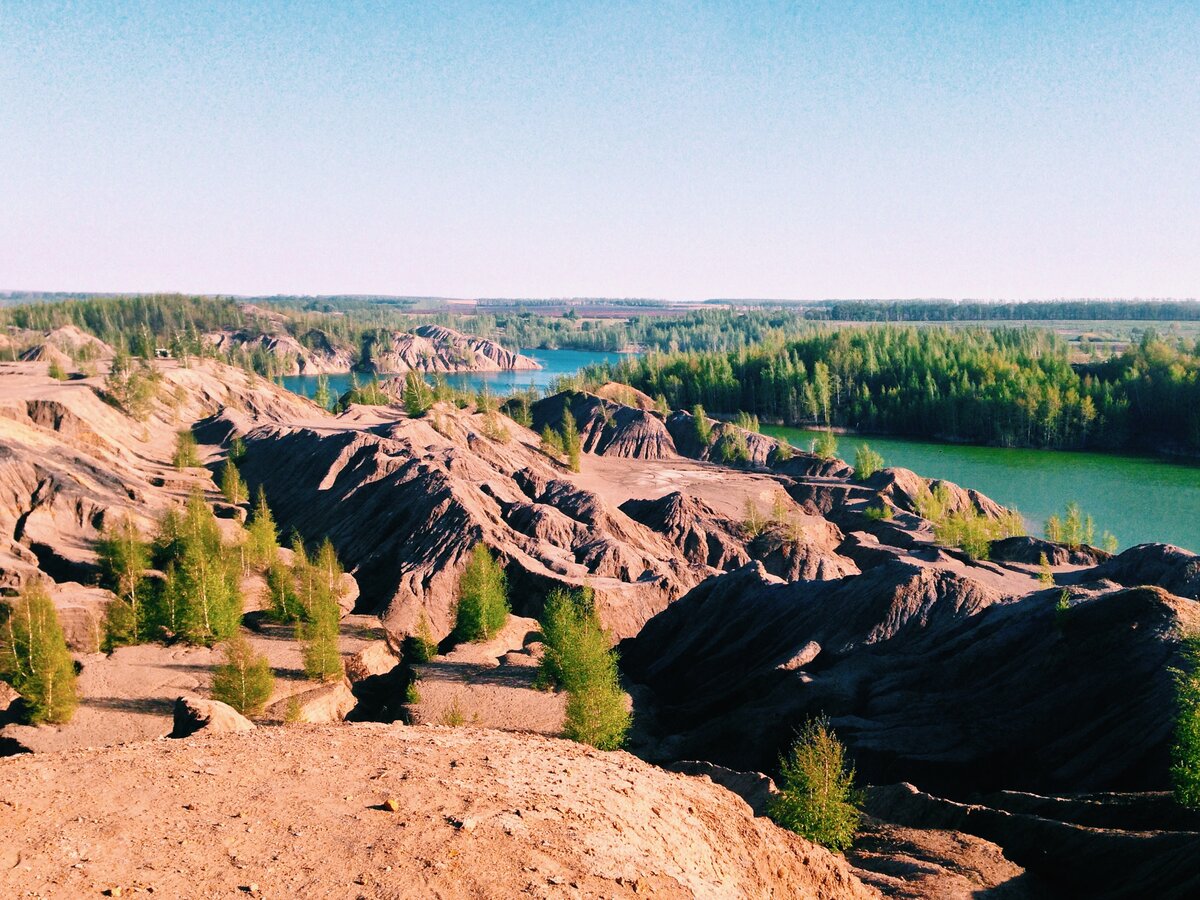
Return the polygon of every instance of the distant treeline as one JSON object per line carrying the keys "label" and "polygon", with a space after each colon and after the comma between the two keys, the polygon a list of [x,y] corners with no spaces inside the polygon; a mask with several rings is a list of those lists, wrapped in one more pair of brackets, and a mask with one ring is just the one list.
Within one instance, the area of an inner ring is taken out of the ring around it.
{"label": "distant treeline", "polygon": [[674,409],[701,404],[708,410],[731,414],[740,411],[792,425],[829,425],[871,431],[1006,446],[1115,449],[1169,444],[1192,451],[1200,450],[1200,347],[1172,344],[1148,332],[1140,343],[1106,361],[1073,368],[1064,342],[1050,332],[1032,328],[965,328],[874,326],[826,330],[797,338],[772,340],[733,352],[654,353],[586,371],[589,381],[616,379],[653,395],[662,395]]}
{"label": "distant treeline", "polygon": [[947,322],[1026,321],[1196,321],[1200,320],[1200,300],[1070,300],[1001,302],[925,300],[914,301],[846,300],[804,304],[803,317],[811,320],[871,322]]}
{"label": "distant treeline", "polygon": [[[608,351],[650,348],[664,350],[730,350],[813,327],[794,312],[778,308],[736,312],[723,309],[695,310],[670,316],[636,314],[636,301],[629,301],[630,317],[591,321],[574,310],[553,317],[526,310],[508,311],[481,309],[475,316],[447,311],[413,314],[414,298],[358,297],[326,298],[283,297],[257,298],[255,303],[226,298],[173,295],[90,297],[23,304],[0,309],[0,323],[40,331],[71,324],[136,355],[148,345],[168,347],[183,339],[193,346],[205,332],[246,330],[291,336],[312,351],[322,351],[336,345],[348,349],[355,358],[392,331],[409,329],[423,323],[435,323],[494,340],[511,349],[533,348]],[[263,354],[260,362],[266,367],[270,360]],[[262,375],[271,373],[255,364]]]}
{"label": "distant treeline", "polygon": [[108,343],[131,352],[138,352],[137,342],[157,343],[164,346],[177,335],[196,335],[211,331],[269,327],[269,322],[259,315],[247,311],[230,299],[177,295],[171,294],[104,297],[42,302],[14,306],[0,310],[0,323],[30,330],[47,330],[68,325],[74,325]]}

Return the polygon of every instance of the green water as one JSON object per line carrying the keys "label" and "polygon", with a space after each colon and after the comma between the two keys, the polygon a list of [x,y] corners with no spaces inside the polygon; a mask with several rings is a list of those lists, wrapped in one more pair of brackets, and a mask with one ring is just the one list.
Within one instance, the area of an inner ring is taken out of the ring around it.
{"label": "green water", "polygon": [[[857,445],[864,442],[883,455],[886,464],[908,468],[925,477],[944,479],[978,490],[1004,505],[1017,508],[1024,516],[1030,534],[1042,535],[1045,519],[1074,499],[1095,519],[1097,535],[1108,529],[1117,537],[1122,548],[1150,541],[1166,542],[1200,552],[1200,466],[1152,458],[1091,453],[952,445],[897,438],[839,436],[839,455],[852,463]],[[787,439],[798,448],[808,450],[816,434],[807,430],[763,425],[764,433]]]}

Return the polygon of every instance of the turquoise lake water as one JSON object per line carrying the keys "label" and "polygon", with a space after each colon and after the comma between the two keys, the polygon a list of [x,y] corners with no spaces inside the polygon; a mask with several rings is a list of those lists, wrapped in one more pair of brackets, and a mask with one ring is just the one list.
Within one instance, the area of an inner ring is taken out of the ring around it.
{"label": "turquoise lake water", "polygon": [[[1105,530],[1112,531],[1123,548],[1142,542],[1162,541],[1200,552],[1200,466],[1157,458],[1092,453],[952,445],[890,437],[862,437],[838,435],[840,456],[852,463],[858,444],[867,443],[884,457],[886,464],[911,469],[925,477],[945,479],[978,490],[1004,505],[1017,508],[1026,519],[1029,533],[1042,535],[1045,519],[1073,500],[1094,518],[1098,536]],[[799,449],[809,449],[816,433],[794,428],[763,425],[762,432],[787,439]]]}
{"label": "turquoise lake water", "polygon": [[[623,354],[564,349],[554,350],[527,350],[519,352],[534,359],[544,367],[539,370],[525,371],[477,372],[445,374],[447,382],[453,386],[476,390],[486,387],[494,394],[507,395],[532,386],[540,390],[548,386],[556,377],[573,375],[585,366],[593,363],[618,362]],[[317,376],[301,376],[284,376],[283,384],[286,389],[312,398],[316,390]],[[327,376],[331,393],[337,397],[349,388],[351,380],[350,374],[335,374]],[[360,375],[360,381],[366,380]]]}

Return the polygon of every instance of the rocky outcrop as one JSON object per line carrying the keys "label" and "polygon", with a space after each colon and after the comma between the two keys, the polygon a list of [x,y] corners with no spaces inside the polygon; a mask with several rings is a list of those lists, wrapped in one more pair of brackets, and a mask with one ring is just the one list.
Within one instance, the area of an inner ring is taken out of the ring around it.
{"label": "rocky outcrop", "polygon": [[[1197,821],[1172,825],[1179,813],[1170,811],[1165,818],[1145,808],[1158,800],[1154,797],[1108,795],[1067,800],[1029,796],[980,798],[980,802],[962,803],[931,795],[907,783],[872,788],[867,792],[866,809],[874,816],[909,828],[942,829],[979,836],[1003,848],[1006,857],[1032,870],[1055,896],[1122,897],[1191,897],[1200,892],[1200,866],[1195,862],[1200,848],[1200,832]],[[1103,824],[1076,820],[1072,807],[1090,817],[1103,816]]]}
{"label": "rocky outcrop", "polygon": [[268,708],[264,714],[267,719],[297,723],[320,724],[342,722],[354,710],[358,702],[347,679],[342,679],[315,687],[280,700]]}
{"label": "rocky outcrop", "polygon": [[820,712],[829,715],[865,779],[876,782],[908,779],[935,789],[1151,789],[1164,787],[1174,714],[1170,666],[1177,663],[1180,637],[1200,625],[1200,608],[1157,588],[1076,590],[1067,611],[1057,611],[1058,588],[1009,599],[969,577],[937,567],[896,559],[839,581],[783,583],[754,566],[708,580],[649,622],[636,638],[622,643],[622,662],[628,677],[652,690],[659,741],[645,751],[659,758],[701,758],[738,769],[770,769],[799,722]]}
{"label": "rocky outcrop", "polygon": [[1053,567],[1070,566],[1094,566],[1109,558],[1109,554],[1102,550],[1087,546],[1075,548],[1034,537],[1022,536],[1001,539],[992,543],[989,554],[990,559],[1000,562],[1010,562],[1031,565],[1038,565],[1044,561]]}
{"label": "rocky outcrop", "polygon": [[657,460],[677,457],[672,438],[660,416],[656,413],[580,391],[567,391],[541,400],[531,405],[532,429],[540,434],[544,428],[560,429],[564,420],[564,412],[569,411],[576,422],[584,452],[605,456]]}
{"label": "rocky outcrop", "polygon": [[1154,543],[1134,546],[1094,568],[1078,575],[1081,581],[1110,580],[1127,586],[1144,585],[1156,585],[1173,594],[1200,601],[1200,555],[1169,544]]}
{"label": "rocky outcrop", "polygon": [[858,574],[860,570],[854,562],[830,549],[838,544],[841,536],[836,527],[822,520],[815,520],[820,522],[819,530],[824,533],[825,540],[815,540],[812,532],[799,525],[772,523],[750,541],[746,549],[751,559],[759,561],[767,572],[788,581],[833,580]]}
{"label": "rocky outcrop", "polygon": [[346,674],[351,684],[356,685],[369,679],[387,675],[400,663],[400,657],[388,642],[382,640],[373,642],[348,657],[344,661]]}
{"label": "rocky outcrop", "polygon": [[977,491],[961,487],[949,481],[923,478],[910,470],[893,467],[878,471],[863,483],[898,509],[913,513],[918,512],[918,499],[924,495],[941,490],[946,498],[945,512],[955,513],[971,509],[991,518],[1000,518],[1008,512],[1004,507]]}
{"label": "rocky outcrop", "polygon": [[191,696],[181,696],[176,701],[173,714],[174,726],[170,738],[185,738],[190,737],[202,731],[209,734],[221,734],[254,730],[255,726],[251,721],[223,702]]}
{"label": "rocky outcrop", "polygon": [[634,519],[666,537],[684,556],[690,563],[725,570],[739,567],[750,560],[745,548],[746,536],[742,524],[722,516],[698,499],[678,492],[673,492],[655,500],[629,500],[621,506],[621,510]]}
{"label": "rocky outcrop", "polygon": [[542,368],[535,360],[509,350],[490,340],[463,334],[443,326],[429,324],[419,326],[410,332],[393,332],[386,343],[373,345],[369,357],[362,361],[362,368],[378,374],[401,374],[411,371],[425,373],[478,371],[533,370]]}
{"label": "rocky outcrop", "polygon": [[350,349],[335,344],[323,331],[310,330],[301,341],[284,332],[266,332],[249,329],[248,330],[213,332],[205,335],[205,341],[220,353],[240,352],[249,354],[262,353],[272,357],[275,369],[284,375],[312,375],[349,372],[355,362]]}
{"label": "rocky outcrop", "polygon": [[700,440],[695,419],[690,412],[679,410],[667,417],[666,426],[680,454],[695,459],[713,461],[736,466],[765,467],[780,460],[779,441],[759,433],[743,429],[733,424],[710,419],[706,420],[712,436],[706,445]]}

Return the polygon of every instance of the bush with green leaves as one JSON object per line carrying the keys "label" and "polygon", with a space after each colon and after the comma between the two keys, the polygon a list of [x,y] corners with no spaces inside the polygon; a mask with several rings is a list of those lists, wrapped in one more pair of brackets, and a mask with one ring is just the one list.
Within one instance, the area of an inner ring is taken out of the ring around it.
{"label": "bush with green leaves", "polygon": [[67,373],[58,360],[52,359],[48,366],[48,374],[50,378],[62,381],[67,379]]}
{"label": "bush with green leaves", "polygon": [[512,440],[512,436],[503,422],[499,413],[494,410],[490,410],[484,414],[480,432],[490,440],[499,443],[508,443]]}
{"label": "bush with green leaves", "polygon": [[563,448],[561,436],[548,425],[545,425],[541,433],[541,444],[543,451],[555,458],[560,458],[563,454]]}
{"label": "bush with green leaves", "polygon": [[541,628],[546,651],[539,665],[538,683],[544,687],[556,687],[568,693],[564,737],[605,750],[617,749],[623,744],[631,722],[626,696],[620,687],[616,651],[612,648],[610,636],[602,627],[595,609],[593,593],[589,587],[578,590],[555,589],[546,599]]}
{"label": "bush with green leaves", "polygon": [[438,654],[438,645],[433,633],[428,617],[423,610],[419,617],[415,634],[409,635],[405,642],[405,656],[408,661],[419,664],[428,662]]}
{"label": "bush with green leaves", "polygon": [[1055,582],[1054,575],[1052,570],[1046,553],[1042,552],[1039,558],[1039,567],[1038,580],[1040,584],[1047,586],[1052,586]]}
{"label": "bush with green leaves", "polygon": [[1171,750],[1170,774],[1176,801],[1188,809],[1200,809],[1200,635],[1188,635],[1181,640],[1180,653],[1183,665],[1170,670],[1175,682],[1175,697],[1176,705],[1174,735]]}
{"label": "bush with green leaves", "polygon": [[7,618],[0,627],[0,678],[9,683],[24,699],[26,720],[31,724],[49,723],[62,724],[70,721],[78,702],[75,667],[52,599],[41,580],[26,585],[12,602]]}
{"label": "bush with green leaves", "polygon": [[495,560],[486,546],[481,543],[475,545],[460,580],[458,594],[454,609],[455,622],[454,635],[458,641],[481,641],[490,639],[504,627],[510,611],[507,590],[507,582],[503,567]]}
{"label": "bush with green leaves", "polygon": [[701,446],[706,447],[711,443],[713,435],[713,430],[703,406],[697,403],[692,409],[691,413],[696,437]]}
{"label": "bush with green leaves", "polygon": [[972,559],[985,560],[989,557],[992,542],[1001,538],[1024,535],[1023,521],[1015,511],[1010,511],[998,518],[992,518],[970,507],[959,511],[945,514],[940,521],[935,522],[935,534],[939,543],[949,547],[957,547],[967,553]]}
{"label": "bush with green leaves", "polygon": [[931,522],[938,542],[945,546],[962,548],[972,559],[988,559],[992,541],[1025,534],[1024,521],[1017,509],[1007,509],[996,517],[985,515],[970,503],[959,509],[953,509],[954,500],[947,485],[939,482],[930,490],[927,486],[914,497],[914,506],[917,514]]}
{"label": "bush with green leaves", "polygon": [[855,479],[865,481],[884,467],[883,457],[864,443],[858,446],[855,459]]}
{"label": "bush with green leaves", "polygon": [[758,417],[754,414],[743,411],[739,411],[733,420],[733,424],[739,428],[750,432],[759,433],[761,429],[760,423]]}
{"label": "bush with green leaves", "polygon": [[745,431],[735,427],[723,427],[716,447],[717,453],[723,463],[730,464],[749,464],[751,457]]}
{"label": "bush with green leaves", "polygon": [[880,505],[868,505],[863,511],[865,517],[870,521],[890,521],[894,515],[892,507],[885,502],[880,501]]}
{"label": "bush with green leaves", "polygon": [[816,455],[826,459],[835,459],[838,455],[838,443],[834,433],[830,430],[822,430],[813,443],[813,448],[812,452]]}
{"label": "bush with green leaves", "polygon": [[349,389],[339,400],[337,406],[338,410],[345,410],[351,405],[366,405],[385,406],[390,404],[390,399],[388,395],[382,388],[377,376],[373,375],[365,385],[360,383],[357,373],[351,373],[351,381]]}
{"label": "bush with green leaves", "polygon": [[747,536],[751,538],[756,537],[764,531],[767,522],[753,497],[746,497],[744,505],[744,515],[742,526]]}
{"label": "bush with green leaves", "polygon": [[224,662],[215,668],[212,683],[212,698],[227,704],[243,715],[250,717],[260,714],[274,689],[274,676],[269,663],[265,655],[255,654],[248,641],[240,634],[235,634],[224,644]]}
{"label": "bush with green leaves", "polygon": [[777,824],[833,850],[844,850],[851,845],[861,820],[860,801],[854,786],[854,771],[845,760],[845,749],[825,718],[815,718],[804,725],[791,749],[780,761],[780,791],[770,802],[768,813]]}
{"label": "bush with green leaves", "polygon": [[1092,544],[1095,539],[1095,526],[1092,517],[1083,513],[1078,503],[1068,502],[1063,517],[1056,514],[1050,516],[1045,523],[1045,533],[1048,540],[1064,544],[1073,549]]}

